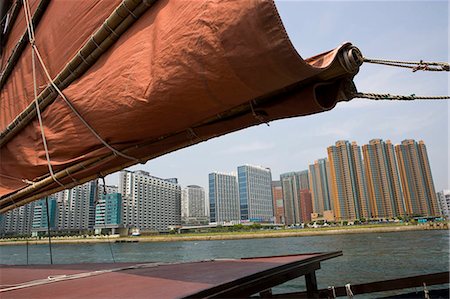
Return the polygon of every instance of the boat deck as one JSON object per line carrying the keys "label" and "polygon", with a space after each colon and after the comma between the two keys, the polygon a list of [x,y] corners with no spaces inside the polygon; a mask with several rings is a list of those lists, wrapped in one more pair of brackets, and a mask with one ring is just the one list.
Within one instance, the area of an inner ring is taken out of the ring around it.
{"label": "boat deck", "polygon": [[0,295],[1,299],[12,298],[149,298],[190,298],[219,297],[226,298],[245,297],[263,292],[275,286],[300,276],[305,276],[308,292],[317,292],[317,284],[315,276],[315,270],[320,269],[320,262],[332,258],[342,255],[342,251],[330,253],[317,253],[267,257],[235,259],[214,260],[182,263],[154,263],[138,264],[126,263],[104,264],[37,265],[17,266],[4,265],[0,267]]}

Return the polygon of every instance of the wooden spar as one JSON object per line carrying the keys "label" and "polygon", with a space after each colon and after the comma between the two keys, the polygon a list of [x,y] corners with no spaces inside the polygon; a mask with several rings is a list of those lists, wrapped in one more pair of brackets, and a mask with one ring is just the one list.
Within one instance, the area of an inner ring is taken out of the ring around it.
{"label": "wooden spar", "polygon": [[[64,89],[81,76],[98,60],[100,56],[118,40],[118,36],[122,34],[136,21],[135,17],[140,17],[146,12],[148,8],[154,4],[157,0],[124,0],[105,21],[104,23],[83,46],[81,49],[55,78],[54,81],[60,90]],[[0,134],[0,148],[4,145],[30,122],[36,115],[36,106],[34,101],[29,104],[27,108],[12,121]],[[49,84],[41,93],[38,97],[40,111],[42,111],[56,99],[58,94]],[[4,71],[1,75],[0,82],[0,89],[6,81],[7,76],[10,74],[15,64],[16,63],[8,63]],[[28,36],[22,46],[22,39],[20,45],[24,48],[28,41]],[[50,0],[42,0],[42,2]],[[25,31],[24,36],[27,36]]]}
{"label": "wooden spar", "polygon": [[[80,179],[75,182],[64,183],[64,187],[59,186],[40,192],[28,197],[28,195],[33,193],[37,189],[43,188],[53,183],[53,179],[49,176],[13,194],[4,196],[0,200],[0,212],[3,213],[16,207],[14,203],[20,201],[20,205],[22,205],[55,193],[67,188],[71,188],[99,177],[98,173],[84,178]],[[342,68],[330,68],[319,75],[307,81],[300,82],[261,98],[253,100],[254,106],[257,108],[262,105],[268,103],[279,94],[294,91],[299,88],[307,86],[317,80],[325,81],[331,78],[338,78],[348,73]],[[59,180],[63,180],[70,175],[76,177],[77,173],[87,169],[92,168],[116,158],[115,154],[111,152],[106,155],[88,160],[59,171],[55,173],[55,177]],[[217,122],[232,119],[247,114],[252,113],[249,103],[246,103],[230,110],[218,116],[212,117],[192,126],[193,130],[213,124]],[[148,140],[136,145],[120,150],[123,154],[130,154],[135,149],[152,145],[169,138],[175,138],[183,134],[187,134],[185,129],[153,140]],[[178,145],[173,148],[168,148],[163,152],[146,156],[140,159],[143,162],[156,157],[193,144],[187,139],[184,145]],[[102,175],[104,176],[136,164],[135,161],[130,160],[118,166],[102,171]],[[350,50],[355,51],[353,47],[343,51],[339,55],[343,56],[349,54]]]}
{"label": "wooden spar", "polygon": [[[6,43],[9,37],[10,31],[11,33],[12,26],[16,19],[22,6],[22,1],[20,0],[16,0],[14,4],[13,5],[9,20],[8,25],[3,33],[4,34],[0,34],[0,55],[2,55],[2,48]],[[7,2],[1,2],[4,4]]]}
{"label": "wooden spar", "polygon": [[[0,89],[3,87],[19,59],[22,53],[26,47],[29,42],[29,37],[26,29],[19,41],[17,43],[13,51],[7,61],[7,63],[3,71],[0,75]],[[37,9],[32,18],[32,23],[34,28],[37,27],[44,13],[50,2],[50,0],[41,0],[37,8]],[[20,9],[20,5],[17,5],[12,13],[17,15]]]}

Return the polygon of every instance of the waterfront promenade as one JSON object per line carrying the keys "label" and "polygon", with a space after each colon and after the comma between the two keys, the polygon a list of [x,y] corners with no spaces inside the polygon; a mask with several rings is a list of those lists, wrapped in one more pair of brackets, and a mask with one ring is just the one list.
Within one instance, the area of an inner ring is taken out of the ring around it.
{"label": "waterfront promenade", "polygon": [[[314,236],[327,235],[350,234],[383,233],[408,231],[431,230],[448,230],[449,226],[448,223],[440,222],[442,223],[411,225],[413,224],[387,224],[365,225],[350,226],[328,227],[315,228],[295,229],[267,230],[244,231],[230,232],[218,232],[196,233],[157,235],[133,237],[120,237],[119,235],[107,236],[83,236],[61,237],[52,237],[52,243],[67,244],[90,243],[123,242],[165,242],[188,241],[227,240],[250,239],[273,238],[293,237]],[[0,239],[0,245],[19,245],[28,243],[29,245],[38,244],[47,244],[48,240],[45,236],[40,239],[34,238],[24,239]]]}

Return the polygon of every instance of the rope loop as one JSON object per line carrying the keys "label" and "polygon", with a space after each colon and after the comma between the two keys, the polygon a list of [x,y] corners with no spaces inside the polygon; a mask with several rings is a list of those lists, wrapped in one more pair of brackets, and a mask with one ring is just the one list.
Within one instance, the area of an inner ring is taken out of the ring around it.
{"label": "rope loop", "polygon": [[252,114],[256,120],[258,120],[260,124],[264,123],[268,126],[270,126],[269,122],[266,120],[265,119],[263,114],[255,110],[253,106],[253,101],[251,101],[249,102]]}
{"label": "rope loop", "polygon": [[134,12],[130,10],[126,4],[126,1],[123,1],[122,4],[123,6],[134,19],[136,20],[139,18],[133,13]]}
{"label": "rope loop", "polygon": [[91,36],[90,40],[94,43],[95,46],[103,52],[104,52],[104,49],[95,41],[94,36]]}
{"label": "rope loop", "polygon": [[109,26],[108,21],[107,19],[104,23],[104,25],[115,37],[117,40],[120,36]]}

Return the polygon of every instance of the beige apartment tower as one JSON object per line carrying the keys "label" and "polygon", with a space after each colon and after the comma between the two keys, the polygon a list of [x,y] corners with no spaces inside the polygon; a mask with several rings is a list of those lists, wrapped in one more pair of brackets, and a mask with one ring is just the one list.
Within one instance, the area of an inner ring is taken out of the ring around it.
{"label": "beige apartment tower", "polygon": [[367,184],[368,193],[371,210],[371,214],[373,218],[391,218],[406,215],[406,209],[402,193],[394,148],[390,140],[384,141],[380,139],[373,139],[367,144],[362,146]]}
{"label": "beige apartment tower", "polygon": [[330,166],[331,186],[331,192],[333,200],[333,209],[336,220],[352,220],[371,217],[367,194],[365,178],[360,147],[354,142],[350,143],[349,141],[344,140],[336,142],[335,146],[331,146],[327,148]]}
{"label": "beige apartment tower", "polygon": [[400,145],[395,145],[395,151],[397,156],[400,175],[405,201],[406,214],[410,215],[433,216],[439,214],[436,195],[428,157],[426,147],[423,141],[416,142],[415,140],[409,139],[402,141]]}

